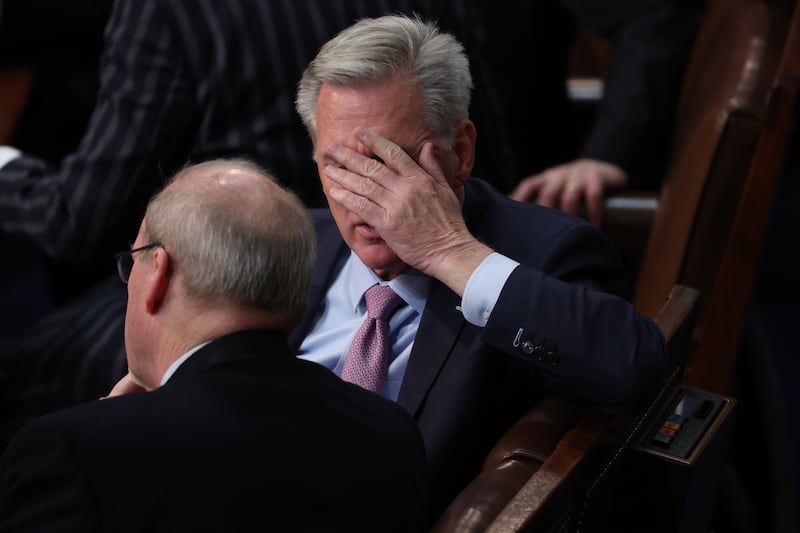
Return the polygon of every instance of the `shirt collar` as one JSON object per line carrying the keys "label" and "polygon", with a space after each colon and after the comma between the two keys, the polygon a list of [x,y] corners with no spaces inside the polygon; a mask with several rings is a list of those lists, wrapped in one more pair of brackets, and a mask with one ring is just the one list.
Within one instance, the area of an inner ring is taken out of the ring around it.
{"label": "shirt collar", "polygon": [[162,386],[168,381],[178,368],[182,364],[192,355],[199,350],[211,342],[212,341],[207,341],[198,345],[191,349],[173,362],[167,369],[162,377],[160,385]]}
{"label": "shirt collar", "polygon": [[350,284],[348,292],[354,312],[363,311],[365,304],[362,296],[366,290],[376,284],[383,284],[388,285],[411,307],[419,314],[423,312],[431,282],[431,278],[410,267],[393,279],[387,282],[382,280],[368,267],[362,261],[352,250],[342,272],[350,271]]}

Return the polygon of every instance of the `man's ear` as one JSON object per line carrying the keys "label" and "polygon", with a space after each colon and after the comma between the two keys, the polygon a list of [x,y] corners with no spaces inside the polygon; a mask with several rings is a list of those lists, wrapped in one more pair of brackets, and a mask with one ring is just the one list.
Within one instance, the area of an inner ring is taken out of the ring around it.
{"label": "man's ear", "polygon": [[468,119],[463,119],[457,127],[453,147],[453,151],[458,160],[455,176],[458,182],[462,185],[471,177],[472,170],[474,162],[477,133],[473,122]]}
{"label": "man's ear", "polygon": [[151,314],[155,314],[160,310],[165,298],[172,279],[171,261],[168,253],[163,248],[159,247],[154,250],[150,262],[148,276],[146,277],[145,298],[146,311]]}

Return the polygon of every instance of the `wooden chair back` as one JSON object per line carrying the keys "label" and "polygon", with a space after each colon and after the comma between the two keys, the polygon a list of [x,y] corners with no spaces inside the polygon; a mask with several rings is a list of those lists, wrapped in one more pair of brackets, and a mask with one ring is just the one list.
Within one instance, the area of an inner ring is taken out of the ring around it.
{"label": "wooden chair back", "polygon": [[711,0],[686,72],[676,124],[673,150],[632,294],[635,306],[647,315],[655,312],[674,283],[698,288],[702,295],[686,379],[687,383],[719,393],[727,393],[730,385],[744,317],[787,141],[794,119],[798,75],[797,56],[800,50],[798,13],[795,0]]}

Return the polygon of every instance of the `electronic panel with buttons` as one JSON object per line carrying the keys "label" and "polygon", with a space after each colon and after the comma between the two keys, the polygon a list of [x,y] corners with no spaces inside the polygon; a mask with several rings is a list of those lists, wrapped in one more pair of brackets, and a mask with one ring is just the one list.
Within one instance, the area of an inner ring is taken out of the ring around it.
{"label": "electronic panel with buttons", "polygon": [[649,411],[627,450],[621,456],[620,463],[609,475],[606,499],[594,502],[594,507],[585,513],[588,518],[592,512],[602,516],[612,516],[611,527],[602,530],[625,531],[646,531],[656,533],[707,533],[731,434],[737,400],[683,384],[678,384],[657,400]]}
{"label": "electronic panel with buttons", "polygon": [[688,458],[699,442],[709,429],[720,412],[727,402],[726,398],[700,390],[683,388],[672,400],[655,425],[644,437],[640,444],[643,448],[647,448],[679,458]]}

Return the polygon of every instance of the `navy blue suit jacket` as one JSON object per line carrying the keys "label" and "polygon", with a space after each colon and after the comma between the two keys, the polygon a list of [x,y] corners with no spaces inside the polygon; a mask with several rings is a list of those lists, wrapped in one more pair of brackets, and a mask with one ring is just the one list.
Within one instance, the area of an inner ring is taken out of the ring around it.
{"label": "navy blue suit jacket", "polygon": [[67,532],[297,531],[418,531],[427,518],[428,473],[422,440],[412,418],[398,405],[341,380],[320,366],[292,356],[283,335],[264,331],[242,331],[220,338],[200,349],[179,368],[166,384],[155,391],[98,401],[36,419],[19,432],[0,461],[0,531]]}
{"label": "navy blue suit jacket", "polygon": [[[468,323],[457,308],[461,298],[435,279],[431,287],[397,401],[414,415],[423,435],[433,476],[435,509],[443,507],[478,472],[485,457],[502,433],[544,394],[555,393],[585,404],[601,406],[615,413],[629,413],[638,409],[660,383],[667,362],[663,336],[654,321],[636,312],[629,302],[606,291],[622,272],[619,258],[608,240],[595,226],[557,210],[511,201],[484,182],[474,178],[468,181],[463,211],[471,233],[497,251],[521,263],[508,279],[485,329]],[[309,296],[309,312],[291,337],[290,344],[297,348],[323,307],[325,293],[350,252],[328,210],[312,210],[318,234],[318,256]]]}

